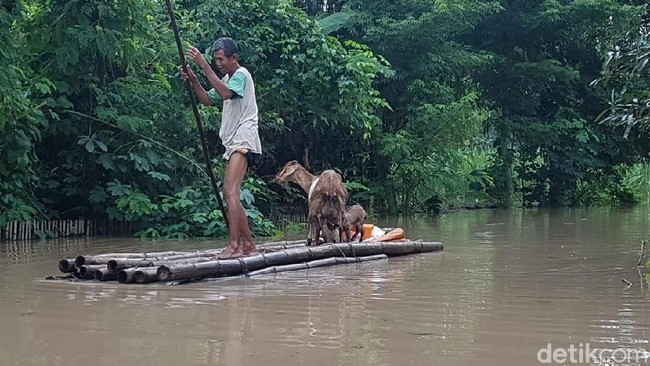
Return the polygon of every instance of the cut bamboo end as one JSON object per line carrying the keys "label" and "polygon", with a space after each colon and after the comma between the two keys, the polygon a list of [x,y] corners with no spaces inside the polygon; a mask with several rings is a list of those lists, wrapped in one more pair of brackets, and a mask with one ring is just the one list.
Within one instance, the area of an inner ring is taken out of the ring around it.
{"label": "cut bamboo end", "polygon": [[76,257],[74,262],[76,266],[80,267],[81,266],[85,264],[86,260],[84,256],[82,255],[80,255]]}
{"label": "cut bamboo end", "polygon": [[171,271],[168,266],[164,265],[158,267],[157,272],[157,277],[159,281],[169,281],[171,277]]}
{"label": "cut bamboo end", "polygon": [[142,269],[135,271],[134,276],[134,282],[141,284],[149,283],[158,281],[158,276],[157,274],[158,268],[144,268],[146,269]]}
{"label": "cut bamboo end", "polygon": [[80,274],[84,275],[88,274],[88,276],[92,279],[96,278],[95,277],[95,272],[96,272],[101,269],[105,268],[105,266],[99,265],[83,265],[79,267],[78,266]]}
{"label": "cut bamboo end", "polygon": [[102,268],[100,269],[94,273],[94,276],[95,280],[100,281],[109,281],[116,280],[117,276],[117,274],[113,272],[111,272],[106,268]]}
{"label": "cut bamboo end", "polygon": [[129,268],[121,270],[117,273],[117,280],[118,282],[123,284],[128,283],[133,283],[135,278],[135,273],[138,269],[137,267],[135,268]]}
{"label": "cut bamboo end", "polygon": [[116,271],[118,268],[118,264],[116,260],[109,260],[107,263],[107,269],[111,272],[116,272]]}
{"label": "cut bamboo end", "polygon": [[78,271],[77,267],[75,267],[74,263],[74,259],[61,259],[59,262],[59,270],[64,273],[73,273]]}

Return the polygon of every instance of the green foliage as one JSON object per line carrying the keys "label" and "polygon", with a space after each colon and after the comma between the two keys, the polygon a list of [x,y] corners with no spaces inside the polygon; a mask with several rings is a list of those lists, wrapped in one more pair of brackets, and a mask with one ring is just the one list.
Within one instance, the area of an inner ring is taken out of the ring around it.
{"label": "green foliage", "polygon": [[[607,124],[624,127],[624,136],[627,137],[633,129],[637,129],[638,134],[646,137],[650,126],[650,94],[648,90],[648,62],[650,58],[650,32],[647,16],[645,22],[635,29],[626,33],[624,37],[615,40],[611,48],[607,53],[603,68],[603,76],[594,82],[594,85],[601,81],[607,86],[611,88],[611,92],[609,100],[609,107],[602,116],[602,121]],[[646,15],[648,10],[646,3],[645,8]]]}
{"label": "green foliage", "polygon": [[0,11],[0,80],[0,227],[13,220],[29,220],[36,216],[37,209],[32,192],[39,179],[35,166],[38,161],[33,146],[42,139],[42,130],[46,125],[34,94],[38,94],[40,89],[47,93],[51,85],[47,79],[37,77],[22,63],[24,41],[20,32],[14,25],[16,18],[3,6]]}
{"label": "green foliage", "polygon": [[341,12],[337,12],[319,20],[318,23],[321,28],[325,34],[329,34],[337,31],[347,24],[357,13],[353,11],[343,11]]}
{"label": "green foliage", "polygon": [[[648,140],[647,29],[640,17],[645,10],[634,1],[592,0],[519,2],[471,0],[294,0],[183,0],[175,3],[184,44],[198,46],[213,63],[210,46],[217,37],[231,36],[240,42],[242,64],[253,73],[258,99],[265,166],[258,173],[266,179],[288,160],[306,159],[315,173],[331,167],[343,174],[353,202],[360,202],[373,210],[395,213],[511,204],[516,197],[525,205],[568,205],[620,204],[648,200],[647,177],[638,158],[650,150]],[[192,115],[176,67],[178,59],[165,7],[158,1],[25,0],[0,7],[0,221],[0,226],[10,220],[28,220],[37,215],[68,218],[81,216],[133,221],[146,225],[139,235],[150,237],[224,236],[225,228],[209,185]],[[257,236],[278,233],[263,215],[281,200],[260,178],[247,177],[240,197]],[[220,108],[200,108],[216,173],[223,177],[222,147],[218,137]],[[594,121],[607,108],[602,125]],[[282,196],[302,201],[303,194]],[[610,133],[620,125],[624,133]]]}
{"label": "green foliage", "polygon": [[294,233],[299,232],[304,230],[304,225],[300,223],[294,222],[288,222],[286,226],[286,231],[290,233]]}
{"label": "green foliage", "polygon": [[[219,36],[231,36],[239,41],[242,63],[254,74],[260,114],[260,129],[265,152],[277,166],[303,155],[308,149],[312,164],[319,166],[331,164],[343,170],[347,169],[352,157],[363,153],[365,144],[346,144],[341,141],[368,141],[380,122],[375,112],[387,105],[373,86],[374,80],[390,74],[387,63],[366,47],[353,41],[342,43],[332,37],[325,37],[317,22],[308,18],[288,0],[271,0],[267,1],[249,0],[241,1],[228,0],[217,3],[208,1],[192,4],[182,26],[199,47],[206,49],[206,57],[210,59],[209,46]],[[331,149],[334,142],[339,148]]]}
{"label": "green foliage", "polygon": [[423,202],[413,192],[421,187],[419,177],[433,174],[426,162],[429,157],[443,155],[449,150],[461,148],[480,134],[482,125],[489,115],[489,109],[479,105],[480,96],[471,78],[474,69],[488,66],[491,62],[489,55],[471,50],[461,42],[482,19],[500,10],[498,3],[469,0],[446,2],[423,0],[404,2],[365,0],[337,1],[341,7],[355,12],[354,22],[347,22],[335,33],[340,37],[346,37],[368,45],[371,49],[384,55],[396,72],[389,80],[376,84],[392,109],[382,114],[382,129],[370,150],[370,157],[377,165],[373,172],[372,180],[381,184],[376,190],[391,213],[412,210]]}
{"label": "green foliage", "polygon": [[[37,162],[36,155],[43,157],[38,174],[43,182],[39,187],[27,187],[15,178],[6,185],[19,192],[34,192],[50,215],[68,217],[81,216],[133,221],[150,224],[145,235],[166,237],[217,236],[226,234],[211,191],[205,188],[205,172],[197,142],[195,129],[176,72],[176,53],[165,10],[159,3],[134,1],[118,4],[105,1],[36,1],[25,2],[26,16],[14,26],[25,46],[21,63],[39,72],[32,78],[33,97],[46,101],[45,123],[38,110],[30,107],[28,101],[17,104],[29,108],[32,125],[42,124],[43,132],[34,129],[34,135],[25,135],[16,128],[18,145],[0,150],[14,160],[24,161],[20,154],[33,153],[30,163]],[[244,189],[242,200],[258,235],[269,235],[275,227],[256,209],[252,190]],[[2,195],[2,199],[12,201],[19,214],[9,212],[8,218],[25,217],[34,212],[14,195]],[[208,131],[216,131],[218,111],[203,110]],[[265,186],[251,184],[262,199],[265,194]],[[220,144],[214,132],[208,143],[216,149]],[[218,170],[223,170],[223,161],[214,164]],[[21,84],[9,85],[20,92]],[[25,171],[34,173],[22,162]],[[177,196],[192,196],[191,201]],[[42,136],[41,144],[33,143]],[[191,191],[186,187],[200,187]],[[21,95],[31,96],[24,90]]]}
{"label": "green foliage", "polygon": [[589,84],[600,72],[599,50],[608,38],[622,31],[638,13],[638,8],[621,1],[606,1],[592,0],[564,2],[549,0],[535,4],[524,2],[502,2],[504,11],[483,21],[468,41],[477,48],[491,55],[495,63],[488,69],[479,70],[477,76],[486,105],[498,110],[489,127],[500,155],[497,164],[500,170],[496,174],[499,191],[505,192],[503,200],[509,203],[515,195],[515,188],[521,189],[524,205],[561,205],[565,192],[578,188],[578,182],[614,178],[613,166],[636,159],[625,141],[594,121],[603,108],[605,91],[601,88],[593,88]]}
{"label": "green foliage", "polygon": [[629,192],[628,196],[629,198],[626,203],[650,203],[650,166],[647,161],[643,161],[628,167],[620,167],[622,177],[620,186],[625,190]]}
{"label": "green foliage", "polygon": [[[193,237],[208,237],[223,236],[227,234],[227,229],[221,211],[214,207],[218,207],[209,185],[195,187],[185,187],[172,195],[159,195],[151,198],[140,191],[125,189],[112,190],[117,197],[116,206],[122,216],[117,218],[126,220],[147,223],[147,227],[136,234],[142,237],[159,237],[183,239]],[[275,226],[262,215],[255,207],[255,200],[250,190],[246,187],[252,183],[247,183],[241,193],[241,198],[245,213],[253,230],[253,235],[260,236],[272,236],[275,232]]]}

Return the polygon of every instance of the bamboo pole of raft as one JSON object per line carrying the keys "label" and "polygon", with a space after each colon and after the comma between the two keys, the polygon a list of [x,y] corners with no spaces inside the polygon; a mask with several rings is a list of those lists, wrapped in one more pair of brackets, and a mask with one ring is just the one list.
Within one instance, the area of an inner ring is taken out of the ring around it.
{"label": "bamboo pole of raft", "polygon": [[79,273],[83,276],[91,278],[89,279],[94,279],[95,277],[95,272],[101,269],[105,268],[105,266],[103,265],[83,265],[79,267]]}
{"label": "bamboo pole of raft", "polygon": [[299,244],[306,245],[307,241],[304,239],[300,240],[284,241],[268,242],[257,246],[259,247],[257,248],[261,247],[278,246]]}
{"label": "bamboo pole of raft", "polygon": [[[195,101],[195,97],[190,80],[188,79],[184,82],[190,101],[190,103],[196,122],[207,172],[219,207],[226,227],[230,230],[229,222],[226,209],[219,191],[216,177],[215,177],[210,158],[204,130],[199,111]],[[184,71],[187,71],[188,66],[185,57],[183,47],[175,18],[173,7],[171,0],[165,0],[171,26],[174,34],[178,52],[181,65]]]}
{"label": "bamboo pole of raft", "polygon": [[134,282],[141,284],[149,283],[158,281],[157,271],[157,267],[153,268],[142,268],[135,271],[134,276]]}
{"label": "bamboo pole of raft", "polygon": [[[65,273],[76,271],[69,266],[76,266],[101,264],[106,265],[110,271],[118,271],[122,269],[136,266],[143,267],[159,265],[163,262],[169,262],[193,258],[198,258],[213,257],[222,252],[224,249],[211,249],[211,250],[192,252],[173,252],[175,251],[152,253],[113,253],[88,256],[78,255],[74,260],[74,264],[70,264],[71,259],[62,259],[60,263],[60,268],[69,269],[69,271],[60,270]],[[268,252],[297,247],[304,247],[306,242],[307,241],[298,241],[276,242],[259,245],[258,248],[260,252]],[[278,243],[287,243],[282,245]]]}
{"label": "bamboo pole of raft", "polygon": [[109,281],[116,280],[117,276],[117,273],[109,271],[107,268],[103,267],[98,270],[94,273],[94,276],[95,280],[100,281]]}
{"label": "bamboo pole of raft", "polygon": [[128,268],[121,270],[117,273],[117,281],[122,284],[126,283],[130,283],[134,282],[135,271],[140,270],[136,267],[132,267],[134,268]]}
{"label": "bamboo pole of raft", "polygon": [[378,254],[362,257],[356,257],[352,258],[342,257],[333,257],[301,263],[279,266],[274,266],[251,272],[246,275],[248,277],[266,274],[272,274],[282,272],[306,269],[344,264],[358,263],[362,262],[386,259],[389,257],[385,254]]}
{"label": "bamboo pole of raft", "polygon": [[76,266],[80,266],[86,264],[106,264],[110,260],[116,258],[144,258],[157,257],[179,255],[193,253],[191,252],[164,251],[166,252],[134,253],[112,253],[93,255],[80,255],[75,258],[74,262]]}
{"label": "bamboo pole of raft", "polygon": [[[224,249],[219,249],[165,257],[151,257],[152,253],[143,253],[147,258],[125,258],[109,259],[111,254],[106,257],[92,256],[103,261],[115,261],[115,265],[111,267],[99,264],[75,266],[73,259],[62,259],[59,263],[60,272],[71,273],[75,278],[86,279],[93,278],[100,281],[116,280],[121,283],[147,283],[155,281],[180,281],[200,278],[239,275],[249,275],[261,270],[268,272],[312,268],[316,265],[325,265],[337,263],[353,263],[359,258],[377,255],[395,256],[444,250],[442,243],[417,241],[344,243],[307,247],[302,240],[293,242],[275,242],[258,245],[259,254],[233,259],[221,260],[215,259],[215,255]],[[317,261],[328,258],[339,258],[322,262]],[[310,263],[306,268],[303,263]],[[130,253],[134,255],[142,255],[138,253]],[[126,254],[114,253],[120,255]]]}
{"label": "bamboo pole of raft", "polygon": [[277,266],[286,265],[332,257],[360,257],[378,254],[385,254],[389,256],[395,256],[443,250],[443,243],[431,242],[411,242],[394,243],[386,242],[352,243],[335,244],[312,247],[295,248],[234,259],[218,260],[199,263],[172,263],[158,266],[158,281],[164,281],[185,280],[194,278],[238,275],[253,272],[271,266]]}
{"label": "bamboo pole of raft", "polygon": [[158,281],[157,271],[158,267],[150,267],[142,268],[134,267],[121,270],[117,273],[117,281],[122,284],[127,283],[132,283],[136,282],[141,284],[154,282]]}
{"label": "bamboo pole of raft", "polygon": [[[134,258],[118,258],[107,260],[106,265],[109,271],[114,272],[127,268],[134,267],[144,267],[159,266],[170,262],[179,263],[190,263],[203,262],[211,260],[215,260],[217,255],[223,251],[223,249],[219,249],[200,252],[190,253],[166,257]],[[305,244],[288,244],[290,245],[267,246],[260,246],[259,250],[262,253],[267,253],[287,249],[301,247],[305,247]],[[104,260],[99,260],[95,262],[99,264]]]}
{"label": "bamboo pole of raft", "polygon": [[58,266],[60,271],[64,273],[73,273],[78,271],[78,269],[75,265],[75,259],[61,259],[59,262]]}
{"label": "bamboo pole of raft", "polygon": [[108,262],[105,266],[110,272],[118,272],[124,269],[136,267],[144,268],[149,267],[157,267],[161,265],[172,263],[197,263],[202,262],[213,261],[217,258],[213,255],[209,257],[200,257],[178,258],[171,260],[158,259],[156,260],[140,260],[136,259],[112,260]]}
{"label": "bamboo pole of raft", "polygon": [[[190,259],[194,253],[206,253],[203,257],[220,253],[224,249],[208,249],[210,250],[189,252],[189,251],[180,252],[176,251],[135,253],[111,253],[92,255],[79,255],[74,260],[74,264],[78,267],[85,264],[108,264],[108,262],[112,260],[133,259],[149,259],[154,261],[161,257],[166,257],[188,255]],[[265,250],[275,250],[293,247],[297,247],[306,245],[306,240],[302,240],[270,242],[256,246],[258,249]],[[172,258],[171,260],[176,260]]]}

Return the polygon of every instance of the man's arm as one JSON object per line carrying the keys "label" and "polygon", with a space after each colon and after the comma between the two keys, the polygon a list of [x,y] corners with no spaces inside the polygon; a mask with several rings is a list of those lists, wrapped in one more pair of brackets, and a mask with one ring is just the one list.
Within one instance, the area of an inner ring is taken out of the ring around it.
{"label": "man's arm", "polygon": [[180,65],[179,67],[183,80],[189,80],[193,90],[199,101],[201,103],[206,106],[210,106],[214,104],[208,96],[206,91],[201,84],[196,76],[191,69],[188,64],[186,73]]}
{"label": "man's arm", "polygon": [[199,66],[210,83],[221,99],[224,100],[231,99],[235,95],[219,78],[211,67],[203,57],[203,55],[199,52],[197,48],[190,46],[187,53],[190,59]]}
{"label": "man's arm", "polygon": [[226,100],[230,99],[234,97],[235,93],[226,86],[226,84],[221,81],[214,71],[206,61],[205,65],[201,65],[202,70],[206,76],[211,85],[218,94],[222,100]]}

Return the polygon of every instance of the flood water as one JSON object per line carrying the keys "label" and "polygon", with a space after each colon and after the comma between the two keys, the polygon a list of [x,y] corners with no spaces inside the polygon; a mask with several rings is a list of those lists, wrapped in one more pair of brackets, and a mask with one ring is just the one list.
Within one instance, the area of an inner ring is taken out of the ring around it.
{"label": "flood water", "polygon": [[[444,252],[390,258],[382,261],[244,278],[170,286],[162,284],[122,285],[115,283],[72,283],[42,280],[46,275],[57,274],[58,259],[93,253],[203,249],[223,246],[223,242],[205,241],[155,242],[132,239],[87,238],[0,245],[0,365],[271,365],[517,365],[558,364],[646,365],[650,323],[649,290],[644,270],[637,269],[641,239],[649,237],[650,211],[645,207],[626,209],[615,208],[460,212],[439,217],[379,221],[379,225],[405,228],[408,238],[444,242]],[[581,351],[587,348],[614,351],[612,360],[603,351],[596,360]],[[624,355],[639,355],[638,360]]]}

